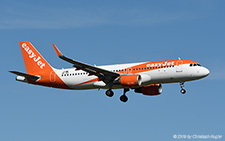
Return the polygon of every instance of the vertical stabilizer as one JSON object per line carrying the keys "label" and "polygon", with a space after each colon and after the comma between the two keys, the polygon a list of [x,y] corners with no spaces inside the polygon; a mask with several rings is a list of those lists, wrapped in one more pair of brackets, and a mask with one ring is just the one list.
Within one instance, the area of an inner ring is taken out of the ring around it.
{"label": "vertical stabilizer", "polygon": [[29,41],[21,41],[20,44],[21,49],[25,65],[26,69],[28,74],[32,75],[36,75],[42,73],[51,72],[52,70],[52,68],[48,63],[42,56]]}

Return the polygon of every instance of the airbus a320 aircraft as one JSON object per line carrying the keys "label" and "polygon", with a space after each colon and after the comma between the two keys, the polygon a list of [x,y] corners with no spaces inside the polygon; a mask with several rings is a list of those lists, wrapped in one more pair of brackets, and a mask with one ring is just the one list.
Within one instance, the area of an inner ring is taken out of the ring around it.
{"label": "airbus a320 aircraft", "polygon": [[51,66],[41,55],[28,40],[20,42],[21,49],[26,68],[27,73],[23,73],[15,71],[8,71],[17,75],[16,80],[19,81],[37,85],[65,89],[81,90],[90,89],[107,89],[105,93],[107,96],[111,97],[115,94],[111,89],[119,89],[123,87],[124,91],[120,99],[123,102],[127,102],[128,98],[125,94],[132,88],[135,92],[150,96],[158,95],[162,93],[162,83],[180,83],[181,89],[181,93],[185,95],[186,91],[183,87],[185,81],[191,81],[203,78],[209,75],[210,72],[207,68],[203,67],[198,63],[194,61],[188,60],[180,60],[182,59],[174,60],[161,61],[149,62],[135,63],[112,65],[98,66],[94,66],[81,62],[71,59],[63,55],[57,48],[53,43],[53,46],[59,58],[72,64],[74,68],[64,69],[56,69]]}

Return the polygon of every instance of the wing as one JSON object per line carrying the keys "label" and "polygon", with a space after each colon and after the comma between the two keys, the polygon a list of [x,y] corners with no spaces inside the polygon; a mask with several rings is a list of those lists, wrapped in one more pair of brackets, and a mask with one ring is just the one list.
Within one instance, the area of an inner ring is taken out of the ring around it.
{"label": "wing", "polygon": [[113,82],[115,78],[116,80],[116,78],[121,75],[118,73],[112,72],[108,70],[107,70],[97,67],[84,63],[71,59],[63,55],[55,45],[53,43],[53,46],[59,58],[63,59],[63,60],[73,64],[73,66],[77,68],[78,70],[82,70],[88,72],[90,76],[91,75],[96,75],[99,79],[100,80],[101,80],[107,83]]}

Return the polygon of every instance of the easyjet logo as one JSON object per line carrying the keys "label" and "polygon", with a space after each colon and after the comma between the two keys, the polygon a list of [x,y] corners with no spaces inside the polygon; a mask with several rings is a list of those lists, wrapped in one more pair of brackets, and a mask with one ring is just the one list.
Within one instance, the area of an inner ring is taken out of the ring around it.
{"label": "easyjet logo", "polygon": [[156,67],[167,66],[171,66],[172,65],[173,66],[175,62],[174,61],[170,62],[166,62],[168,61],[161,63],[155,63],[147,64],[146,67]]}
{"label": "easyjet logo", "polygon": [[45,67],[45,63],[43,63],[40,59],[42,58],[40,56],[36,56],[36,54],[28,47],[26,43],[23,43],[22,46],[29,56],[29,58],[33,59],[34,63],[35,61],[37,65],[42,69]]}

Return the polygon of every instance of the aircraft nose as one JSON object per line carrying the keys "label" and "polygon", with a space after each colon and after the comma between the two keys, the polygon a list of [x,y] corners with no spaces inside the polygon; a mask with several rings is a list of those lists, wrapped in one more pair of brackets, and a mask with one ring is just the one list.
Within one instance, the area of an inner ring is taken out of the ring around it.
{"label": "aircraft nose", "polygon": [[208,69],[204,67],[203,67],[201,71],[201,73],[203,76],[204,77],[208,76],[210,73],[209,69]]}

